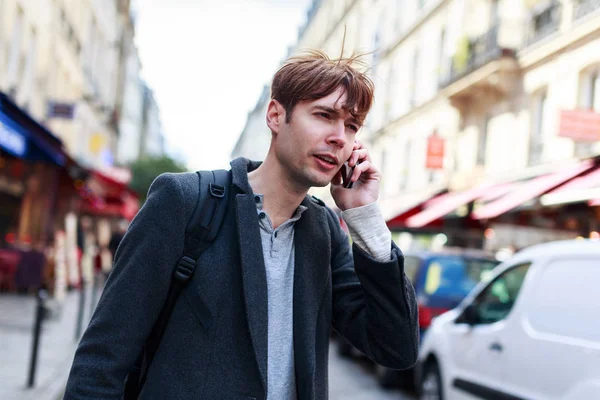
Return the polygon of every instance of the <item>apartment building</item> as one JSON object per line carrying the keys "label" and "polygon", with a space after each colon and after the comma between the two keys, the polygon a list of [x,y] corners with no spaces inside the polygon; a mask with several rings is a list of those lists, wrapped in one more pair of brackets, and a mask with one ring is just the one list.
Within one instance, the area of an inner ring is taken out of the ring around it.
{"label": "apartment building", "polygon": [[[370,75],[376,86],[374,107],[358,137],[369,146],[371,156],[384,173],[380,203],[389,226],[394,230],[429,233],[452,231],[476,238],[475,242],[465,241],[461,245],[479,245],[484,231],[496,223],[512,224],[512,233],[519,225],[559,231],[563,237],[598,231],[598,211],[595,200],[600,182],[590,177],[598,166],[600,151],[600,3],[596,0],[533,1],[515,0],[322,0],[313,2],[307,14],[307,23],[300,30],[294,54],[309,48],[321,49],[332,57],[366,51]],[[587,192],[557,197],[551,193],[575,178],[584,180]],[[333,206],[327,187],[313,192]],[[523,188],[539,187],[527,195]]]}

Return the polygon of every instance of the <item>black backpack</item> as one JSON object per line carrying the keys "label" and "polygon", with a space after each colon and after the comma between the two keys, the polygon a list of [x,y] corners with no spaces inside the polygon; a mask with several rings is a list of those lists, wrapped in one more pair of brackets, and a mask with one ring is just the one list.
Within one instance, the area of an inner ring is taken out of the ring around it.
{"label": "black backpack", "polygon": [[191,279],[196,267],[196,261],[200,256],[211,244],[217,235],[224,219],[228,207],[229,189],[231,181],[231,172],[224,170],[216,170],[214,171],[198,171],[197,175],[199,179],[199,192],[195,209],[186,226],[184,252],[174,271],[167,299],[151,332],[133,368],[129,373],[126,380],[123,400],[130,400],[138,399],[146,379],[148,370],[160,343],[163,334],[176,301],[181,292]]}

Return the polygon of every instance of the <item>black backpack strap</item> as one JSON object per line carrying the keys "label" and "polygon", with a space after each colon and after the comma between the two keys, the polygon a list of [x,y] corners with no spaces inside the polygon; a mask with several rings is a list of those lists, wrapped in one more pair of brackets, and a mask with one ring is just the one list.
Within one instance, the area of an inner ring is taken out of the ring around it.
{"label": "black backpack strap", "polygon": [[148,370],[157,350],[175,304],[180,294],[192,277],[196,268],[196,261],[215,239],[222,224],[227,211],[231,173],[225,170],[217,170],[213,171],[198,171],[199,185],[199,191],[197,203],[194,211],[186,227],[184,247],[184,254],[179,261],[174,271],[170,288],[164,305],[142,352],[138,358],[134,367],[128,376],[125,388],[124,399],[129,400],[137,399],[145,382]]}
{"label": "black backpack strap", "polygon": [[227,204],[226,197],[230,183],[230,175],[229,171],[223,170],[216,170],[214,171],[197,171],[201,184],[200,183],[199,201],[186,229],[184,256],[196,260],[210,245],[217,235],[227,210]]}

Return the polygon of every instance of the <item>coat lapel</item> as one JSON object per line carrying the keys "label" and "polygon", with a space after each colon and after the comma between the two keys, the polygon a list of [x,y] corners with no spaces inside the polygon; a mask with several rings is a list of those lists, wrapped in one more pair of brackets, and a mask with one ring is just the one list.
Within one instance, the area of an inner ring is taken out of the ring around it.
{"label": "coat lapel", "polygon": [[237,194],[236,199],[236,214],[238,229],[237,229],[240,248],[241,267],[247,317],[254,350],[259,369],[264,390],[267,391],[268,309],[266,274],[261,240],[256,207],[253,196],[249,194]]}
{"label": "coat lapel", "polygon": [[309,207],[295,225],[294,241],[295,246],[294,294],[293,305],[294,345],[296,376],[299,399],[305,399],[314,398],[315,346],[317,317],[323,296],[330,274],[330,241],[322,239],[330,237],[325,208],[314,204],[307,197],[302,204]]}

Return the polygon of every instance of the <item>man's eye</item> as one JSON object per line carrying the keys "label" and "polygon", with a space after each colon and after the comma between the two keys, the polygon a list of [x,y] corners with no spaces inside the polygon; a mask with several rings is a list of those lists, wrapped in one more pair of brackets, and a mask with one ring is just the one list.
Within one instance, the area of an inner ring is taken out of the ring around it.
{"label": "man's eye", "polygon": [[324,113],[325,112],[317,114],[322,117],[327,119],[331,119],[330,115],[328,113]]}
{"label": "man's eye", "polygon": [[358,132],[359,128],[355,125],[348,125],[346,126],[355,132]]}

